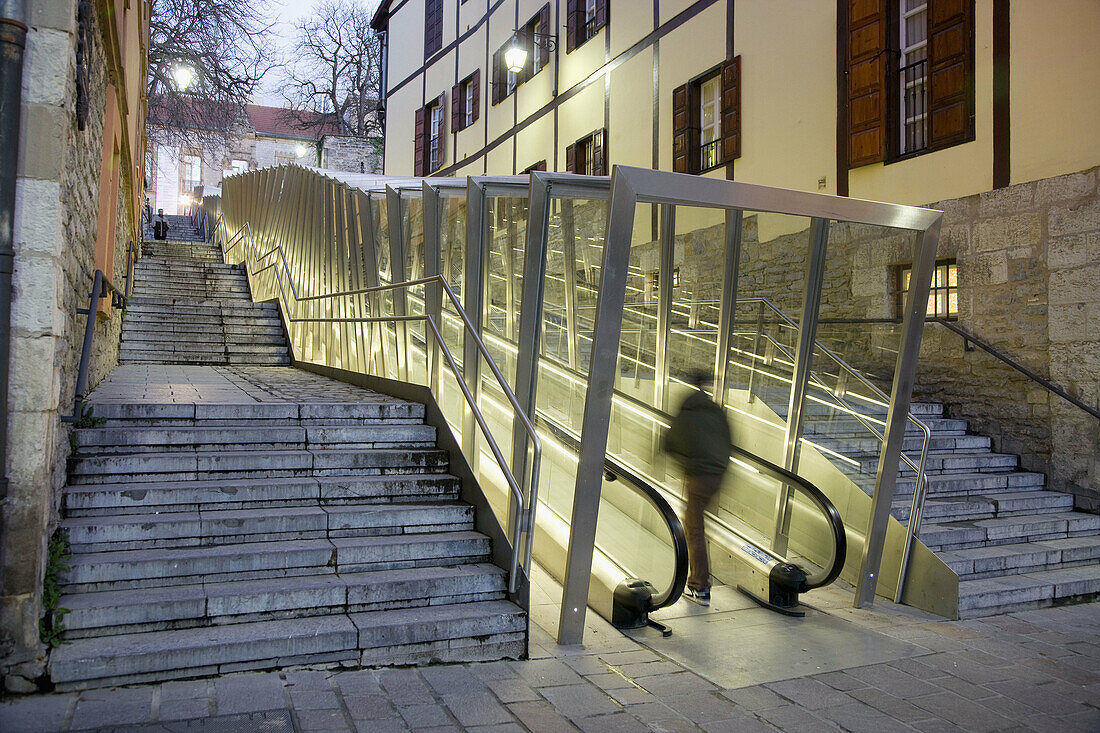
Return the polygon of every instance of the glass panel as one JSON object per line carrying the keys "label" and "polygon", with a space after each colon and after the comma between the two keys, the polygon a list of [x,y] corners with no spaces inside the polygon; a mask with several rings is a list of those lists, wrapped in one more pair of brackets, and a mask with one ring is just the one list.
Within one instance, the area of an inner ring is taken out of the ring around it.
{"label": "glass panel", "polygon": [[483,339],[495,362],[511,385],[514,386],[516,343],[518,337],[520,306],[523,295],[523,280],[527,219],[527,198],[493,197],[488,199],[487,212],[487,232],[484,255],[485,268],[483,327]]}
{"label": "glass panel", "polygon": [[[462,300],[465,268],[466,236],[466,217],[467,211],[465,195],[440,195],[439,203],[440,271],[461,304]],[[461,436],[463,420],[464,398],[444,357],[443,365],[440,372],[438,400],[443,413],[456,436]],[[455,305],[444,292],[442,300],[442,322],[440,328],[443,339],[457,366],[461,371],[466,331]]]}
{"label": "glass panel", "polygon": [[[402,210],[402,231],[404,238],[403,246],[405,258],[405,274],[407,281],[422,279],[425,275],[425,262],[423,216],[423,201],[420,193],[411,194],[407,192],[402,192],[401,200]],[[427,325],[422,321],[412,321],[407,324],[410,336],[409,377],[410,381],[422,384],[427,384],[427,362],[428,346]],[[402,292],[407,293],[408,315],[423,315],[425,311],[424,305],[425,289],[424,285],[417,285],[402,291],[395,291],[398,298]]]}
{"label": "glass panel", "polygon": [[655,383],[656,375],[658,308],[658,277],[661,256],[659,206],[640,203],[636,208],[635,234],[630,251],[620,338],[619,367],[616,376],[616,390],[645,404],[653,405],[657,392]]}
{"label": "glass panel", "polygon": [[[392,274],[390,266],[390,243],[387,200],[385,193],[370,195],[370,206],[374,224],[372,228],[377,264],[378,281],[380,286],[392,284]],[[385,372],[382,376],[398,378],[397,361],[397,328],[395,322],[385,322],[381,324],[382,341],[381,346]],[[374,300],[379,316],[394,316],[394,295],[392,290],[383,290]]]}

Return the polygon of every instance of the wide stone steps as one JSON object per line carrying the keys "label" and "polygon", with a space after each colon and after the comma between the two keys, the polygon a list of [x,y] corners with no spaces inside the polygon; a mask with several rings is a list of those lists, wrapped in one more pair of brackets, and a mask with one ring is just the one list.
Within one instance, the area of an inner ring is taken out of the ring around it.
{"label": "wide stone steps", "polygon": [[1093,600],[1100,596],[1100,565],[1094,560],[1089,564],[1049,568],[1034,572],[1007,574],[999,577],[971,580],[959,580],[959,618],[972,618],[1061,603]]}
{"label": "wide stone steps", "polygon": [[425,504],[405,504],[272,507],[240,509],[204,509],[199,511],[67,518],[60,523],[67,533],[73,552],[99,552],[148,548],[191,547],[288,540],[361,536],[415,534],[473,529],[473,512],[469,505],[436,502]]}
{"label": "wide stone steps", "polygon": [[1017,516],[1000,517],[944,524],[924,523],[918,535],[922,542],[932,550],[951,550],[1028,542],[1039,542],[1047,540],[1094,535],[1100,532],[1100,516],[1081,512],[1053,512],[1046,514],[1032,514]]}
{"label": "wide stone steps", "polygon": [[328,476],[345,475],[352,472],[362,475],[404,474],[417,472],[442,473],[447,470],[448,458],[444,451],[433,448],[408,448],[404,449],[338,450],[205,451],[185,452],[154,452],[72,457],[69,463],[70,480],[82,484],[113,483],[122,475],[130,483],[241,478],[266,478],[296,476]]}
{"label": "wide stone steps", "polygon": [[[949,452],[930,452],[925,457],[924,471],[929,474],[947,474],[1001,472],[1012,471],[1018,467],[1019,460],[1017,455],[991,453],[990,451],[978,452],[965,451]],[[878,464],[878,454],[856,453],[845,453],[846,456],[859,462],[861,473],[876,473]],[[902,476],[913,476],[915,471],[903,462],[898,472]],[[908,456],[913,463],[919,466],[919,452]]]}
{"label": "wide stone steps", "polygon": [[433,606],[344,614],[80,639],[55,651],[50,660],[50,674],[61,691],[91,684],[99,686],[167,679],[184,679],[252,669],[269,669],[298,664],[343,662],[354,665],[413,664],[424,662],[471,661],[521,656],[525,647],[526,617],[518,607],[505,601],[484,601],[451,606]]}
{"label": "wide stone steps", "polygon": [[425,405],[391,399],[380,399],[376,401],[349,402],[321,401],[310,403],[269,402],[233,404],[219,403],[101,403],[94,406],[94,415],[105,420],[104,427],[129,426],[175,426],[220,427],[233,426],[245,421],[256,426],[298,424],[307,426],[328,425],[419,424],[424,421]]}
{"label": "wide stone steps", "polygon": [[960,549],[941,552],[940,557],[965,581],[1003,576],[1007,573],[1029,573],[1061,567],[1073,567],[1100,562],[1100,536],[1078,536],[1027,543],[1019,543]]}
{"label": "wide stone steps", "polygon": [[[1007,491],[999,494],[979,495],[963,498],[948,498],[930,495],[925,501],[922,516],[924,522],[954,521],[972,519],[984,519],[999,516],[1011,516],[1073,511],[1073,495],[1038,490],[1034,491],[1012,492]],[[890,514],[902,522],[908,522],[912,501],[895,501]]]}
{"label": "wide stone steps", "polygon": [[[1040,490],[1045,486],[1044,474],[1022,471],[1004,472],[945,474],[928,475],[928,495],[940,497],[962,497],[1033,489]],[[899,476],[896,483],[895,498],[911,498],[915,484],[915,477],[911,474],[907,476]]]}
{"label": "wide stone steps", "polygon": [[472,531],[447,531],[390,535],[282,540],[176,548],[149,548],[73,554],[63,589],[66,593],[170,586],[192,583],[351,572],[487,562],[489,558],[489,539],[482,534]]}
{"label": "wide stone steps", "polygon": [[[273,326],[267,329],[265,333],[256,333],[254,328],[251,333],[228,333],[222,328],[215,332],[205,331],[196,329],[189,331],[136,327],[122,330],[122,345],[137,349],[160,351],[181,350],[171,348],[182,342],[190,345],[208,347],[227,347],[235,349],[238,344],[253,346],[280,346],[285,352],[285,339],[281,330]],[[178,338],[179,342],[174,344],[170,341],[166,343],[166,339]]]}
{"label": "wide stone steps", "polygon": [[393,608],[409,608],[504,599],[507,574],[492,564],[477,563],[459,566],[439,566],[353,573],[269,578],[125,590],[91,592],[63,596],[59,603],[70,611],[66,616],[66,638],[73,639],[246,622],[347,613]]}
{"label": "wide stone steps", "polygon": [[145,354],[135,355],[130,355],[120,358],[120,363],[129,364],[145,363],[150,364],[175,364],[221,366],[289,366],[291,362],[289,356],[283,355],[256,354],[250,355],[218,355],[198,354],[191,352],[182,352],[168,356],[158,356]]}
{"label": "wide stone steps", "polygon": [[436,431],[433,426],[422,424],[382,424],[356,426],[336,425],[293,426],[253,426],[245,425],[164,428],[128,426],[107,430],[91,428],[74,430],[76,444],[81,456],[103,453],[132,452],[207,451],[216,449],[237,451],[248,450],[327,449],[366,449],[401,446],[410,447],[435,446]]}
{"label": "wide stone steps", "polygon": [[239,509],[276,506],[319,506],[359,502],[398,503],[457,500],[460,484],[455,476],[440,474],[399,474],[372,476],[305,477],[164,482],[149,482],[136,486],[131,483],[108,483],[89,485],[69,485],[63,496],[63,508],[66,516],[73,518],[164,512],[195,512],[211,509]]}

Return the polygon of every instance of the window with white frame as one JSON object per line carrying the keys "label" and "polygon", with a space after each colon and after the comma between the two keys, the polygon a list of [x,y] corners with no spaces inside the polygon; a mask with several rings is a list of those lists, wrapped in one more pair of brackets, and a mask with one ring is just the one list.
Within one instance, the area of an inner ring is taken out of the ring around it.
{"label": "window with white frame", "polygon": [[722,142],[721,127],[721,78],[718,73],[699,83],[700,121],[700,171],[706,171],[721,164],[721,146]]}
{"label": "window with white frame", "polygon": [[471,125],[475,120],[476,101],[474,91],[474,87],[472,77],[463,83],[463,105],[465,126]]}
{"label": "window with white frame", "polygon": [[924,150],[928,145],[927,63],[928,59],[928,0],[899,0],[899,46],[900,50],[899,71],[900,112],[899,116],[899,153],[903,155]]}
{"label": "window with white frame", "polygon": [[441,141],[442,119],[443,112],[442,107],[439,103],[431,104],[429,112],[430,120],[428,170],[433,171],[437,170],[441,164],[440,154],[441,150]]}
{"label": "window with white frame", "polygon": [[182,178],[182,192],[186,195],[191,195],[195,187],[201,184],[201,156],[197,155],[184,155],[181,166]]}

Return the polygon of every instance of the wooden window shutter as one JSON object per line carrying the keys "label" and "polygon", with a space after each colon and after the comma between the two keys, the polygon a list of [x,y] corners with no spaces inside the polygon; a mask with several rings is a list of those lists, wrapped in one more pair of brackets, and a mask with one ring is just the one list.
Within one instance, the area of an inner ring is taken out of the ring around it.
{"label": "wooden window shutter", "polygon": [[848,112],[848,155],[850,168],[884,160],[886,148],[886,111],[887,25],[886,0],[848,0],[848,15],[846,104]]}
{"label": "wooden window shutter", "polygon": [[590,145],[592,146],[593,175],[608,175],[607,164],[607,151],[606,147],[607,139],[607,131],[606,128],[592,134]]}
{"label": "wooden window shutter", "polygon": [[414,175],[419,177],[425,175],[425,108],[419,108],[415,114],[414,141]]}
{"label": "wooden window shutter", "polygon": [[544,67],[549,64],[550,54],[550,40],[552,36],[557,34],[550,27],[550,6],[549,2],[540,9],[538,15],[538,21],[543,37],[536,40],[540,47],[540,56],[543,60]]}
{"label": "wooden window shutter", "polygon": [[464,105],[463,82],[452,86],[451,113],[451,123],[453,132],[457,132],[463,129],[465,120]]}
{"label": "wooden window shutter", "polygon": [[683,173],[694,172],[691,163],[693,146],[691,142],[690,108],[691,104],[690,84],[684,84],[673,90],[673,171]]}
{"label": "wooden window shutter", "polygon": [[492,68],[492,102],[494,105],[499,103],[505,96],[505,85],[503,75],[503,69],[500,49],[493,53]]}
{"label": "wooden window shutter", "polygon": [[[472,94],[474,103],[473,108],[472,121],[476,122],[479,118],[480,102],[480,69],[476,69],[469,83],[472,88]],[[462,104],[465,104],[464,99]]]}
{"label": "wooden window shutter", "polygon": [[599,29],[607,25],[608,21],[608,4],[607,0],[597,0],[596,5],[594,28],[593,33]]}
{"label": "wooden window shutter", "polygon": [[566,6],[567,10],[567,34],[566,53],[573,51],[577,46],[578,26],[578,0],[567,0]]}
{"label": "wooden window shutter", "polygon": [[577,173],[577,160],[576,151],[577,145],[574,143],[566,147],[566,170],[570,173]]}
{"label": "wooden window shutter", "polygon": [[741,56],[737,56],[723,63],[721,74],[721,108],[722,162],[727,163],[739,158],[741,154]]}
{"label": "wooden window shutter", "polygon": [[440,50],[442,46],[442,0],[427,0],[425,7],[425,58]]}
{"label": "wooden window shutter", "polygon": [[974,0],[928,0],[929,97],[929,148],[934,150],[970,140],[974,135],[974,113],[973,109],[974,63],[973,43],[974,23]]}

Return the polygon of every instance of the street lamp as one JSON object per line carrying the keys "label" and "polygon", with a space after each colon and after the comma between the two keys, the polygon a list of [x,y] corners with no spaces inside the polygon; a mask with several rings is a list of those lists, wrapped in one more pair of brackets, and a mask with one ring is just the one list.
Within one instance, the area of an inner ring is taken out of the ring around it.
{"label": "street lamp", "polygon": [[518,33],[514,33],[508,48],[505,52],[505,61],[508,71],[518,74],[523,71],[526,63],[527,55],[527,50],[519,40]]}
{"label": "street lamp", "polygon": [[194,79],[194,71],[190,66],[181,64],[174,67],[172,74],[174,80],[179,91],[186,91],[190,86]]}
{"label": "street lamp", "polygon": [[304,158],[307,152],[307,148],[302,144],[297,144],[295,151],[298,158]]}

